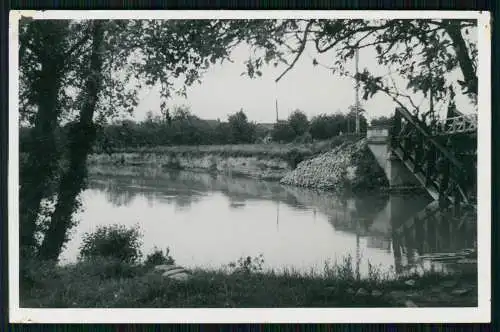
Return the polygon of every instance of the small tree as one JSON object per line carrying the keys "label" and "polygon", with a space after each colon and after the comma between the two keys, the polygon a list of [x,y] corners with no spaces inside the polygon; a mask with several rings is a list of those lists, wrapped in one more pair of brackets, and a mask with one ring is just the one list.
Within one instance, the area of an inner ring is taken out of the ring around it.
{"label": "small tree", "polygon": [[272,132],[272,137],[273,141],[282,142],[291,142],[296,136],[296,134],[294,130],[287,120],[282,122],[279,122],[274,125]]}
{"label": "small tree", "polygon": [[295,132],[296,136],[300,136],[307,132],[309,128],[309,122],[307,117],[305,113],[297,109],[291,113],[288,119],[288,122],[291,127]]}
{"label": "small tree", "polygon": [[241,110],[233,114],[228,117],[228,121],[231,135],[231,143],[250,143],[255,141],[255,126],[249,122],[247,117],[242,108]]}
{"label": "small tree", "polygon": [[311,136],[315,139],[327,139],[337,135],[340,132],[342,123],[344,120],[342,116],[336,115],[332,116],[330,115],[322,114],[314,117],[311,121],[310,125],[310,129]]}

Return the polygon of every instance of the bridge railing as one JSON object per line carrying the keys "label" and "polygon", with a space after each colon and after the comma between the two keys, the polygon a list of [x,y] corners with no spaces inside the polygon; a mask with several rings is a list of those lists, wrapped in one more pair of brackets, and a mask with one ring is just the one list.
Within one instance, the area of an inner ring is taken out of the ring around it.
{"label": "bridge railing", "polygon": [[475,170],[469,165],[465,165],[455,157],[453,143],[450,137],[444,145],[433,136],[432,130],[423,122],[402,108],[397,108],[395,113],[394,122],[391,134],[391,148],[405,161],[410,161],[413,166],[413,172],[421,174],[425,180],[425,186],[439,193],[439,199],[443,202],[454,202],[457,207],[463,202],[470,203],[472,197],[476,196],[475,189]]}
{"label": "bridge railing", "polygon": [[477,114],[466,114],[454,117],[445,119],[438,122],[436,124],[432,129],[432,133],[435,135],[446,135],[460,133],[466,133],[473,132],[477,131]]}

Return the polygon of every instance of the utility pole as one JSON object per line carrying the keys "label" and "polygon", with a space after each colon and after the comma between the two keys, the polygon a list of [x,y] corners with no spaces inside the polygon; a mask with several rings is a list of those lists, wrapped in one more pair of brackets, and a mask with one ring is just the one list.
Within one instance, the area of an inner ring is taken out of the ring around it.
{"label": "utility pole", "polygon": [[277,98],[275,103],[276,117],[276,123],[278,123],[278,118],[279,120],[278,115],[278,101]]}
{"label": "utility pole", "polygon": [[356,97],[355,104],[356,124],[356,134],[360,135],[360,128],[359,109],[360,105],[359,104],[359,77],[358,79],[359,71],[359,49],[356,49],[355,56],[356,76]]}
{"label": "utility pole", "polygon": [[276,87],[275,100],[275,104],[276,120],[276,124],[277,124],[279,120],[278,113],[278,86],[276,82]]}

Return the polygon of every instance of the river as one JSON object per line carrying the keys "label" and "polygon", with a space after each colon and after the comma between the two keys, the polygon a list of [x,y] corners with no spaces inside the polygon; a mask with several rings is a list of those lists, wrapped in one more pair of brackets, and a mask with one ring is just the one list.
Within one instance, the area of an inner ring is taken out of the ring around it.
{"label": "river", "polygon": [[100,176],[91,175],[88,188],[81,195],[82,209],[75,217],[79,222],[60,258],[63,264],[76,261],[83,233],[94,231],[97,226],[117,223],[128,226],[139,224],[143,237],[142,251],[147,254],[155,247],[163,249],[168,247],[177,264],[187,267],[218,268],[242,257],[264,255],[264,269],[280,270],[287,268],[302,272],[322,272],[325,262],[336,263],[349,256],[361,275],[367,276],[370,264],[385,273],[399,273],[412,269],[425,269],[431,267],[445,269],[444,265],[418,260],[420,254],[447,252],[472,247],[475,234],[464,226],[460,228],[451,220],[423,221],[401,231],[401,225],[429,203],[429,199],[421,195],[402,195],[374,194],[341,196],[331,193],[324,193],[262,181],[180,171],[172,172],[158,172],[142,169],[132,169],[129,174]]}

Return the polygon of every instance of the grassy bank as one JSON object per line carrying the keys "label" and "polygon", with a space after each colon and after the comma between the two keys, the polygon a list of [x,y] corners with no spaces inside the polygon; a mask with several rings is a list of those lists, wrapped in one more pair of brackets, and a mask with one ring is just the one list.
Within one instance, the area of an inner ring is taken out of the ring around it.
{"label": "grassy bank", "polygon": [[[356,136],[339,136],[332,139],[307,143],[292,143],[246,144],[216,145],[191,145],[140,147],[135,148],[131,147],[114,149],[112,153],[184,153],[196,155],[197,154],[214,154],[228,156],[243,157],[260,156],[283,157],[287,155],[292,151],[306,155],[316,154],[328,151],[336,147],[344,142],[354,142],[360,138]],[[102,151],[96,151],[96,153],[105,153]]]}
{"label": "grassy bank", "polygon": [[279,273],[220,269],[216,271],[194,270],[190,279],[186,281],[177,281],[163,277],[150,266],[134,265],[112,261],[98,263],[82,262],[69,266],[57,267],[44,263],[32,264],[23,268],[22,273],[20,302],[22,307],[114,307],[121,308],[130,307],[157,308],[166,307],[402,307],[406,306],[433,307],[450,307],[477,306],[477,273],[467,273],[448,275],[430,272],[422,276],[408,276],[390,280],[374,272],[366,279],[357,279],[350,266],[331,268],[325,275],[303,274],[292,272]]}
{"label": "grassy bank", "polygon": [[[200,145],[162,146],[129,148],[120,148],[112,150],[111,155],[118,157],[113,160],[118,162],[121,156],[132,155],[144,156],[152,154],[157,155],[170,155],[181,156],[202,157],[208,155],[222,157],[236,157],[276,158],[287,161],[293,165],[309,157],[329,151],[345,142],[353,142],[359,139],[359,137],[351,136],[340,136],[333,139],[304,144],[300,143],[292,143],[282,144],[278,143],[262,144],[245,144],[223,145]],[[105,157],[109,154],[96,150],[90,159],[91,163],[105,163],[109,158]]]}

